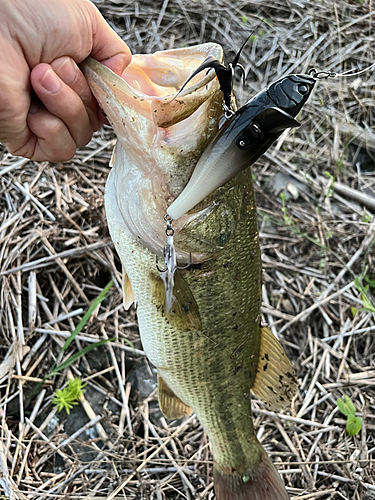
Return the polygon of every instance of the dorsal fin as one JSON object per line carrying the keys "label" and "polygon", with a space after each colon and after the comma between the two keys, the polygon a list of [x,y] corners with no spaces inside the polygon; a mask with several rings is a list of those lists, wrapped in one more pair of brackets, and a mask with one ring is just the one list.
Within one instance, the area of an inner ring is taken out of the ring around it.
{"label": "dorsal fin", "polygon": [[257,373],[252,390],[256,396],[265,403],[268,407],[274,411],[279,411],[286,408],[289,405],[296,393],[298,384],[294,371],[280,343],[272,333],[269,328],[263,327],[261,330],[261,336],[260,349]]}
{"label": "dorsal fin", "polygon": [[160,408],[165,417],[169,419],[176,419],[188,415],[192,414],[192,409],[188,406],[183,403],[174,393],[159,374],[158,377],[158,396]]}

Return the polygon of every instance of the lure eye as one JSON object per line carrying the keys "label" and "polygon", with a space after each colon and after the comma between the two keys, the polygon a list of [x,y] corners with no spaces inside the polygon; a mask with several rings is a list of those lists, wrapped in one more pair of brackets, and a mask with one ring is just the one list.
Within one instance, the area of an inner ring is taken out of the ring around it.
{"label": "lure eye", "polygon": [[305,85],[300,85],[298,88],[299,93],[303,95],[306,95],[308,92],[308,87]]}
{"label": "lure eye", "polygon": [[238,149],[245,149],[247,146],[247,144],[244,139],[240,139],[236,141],[236,145],[240,148]]}

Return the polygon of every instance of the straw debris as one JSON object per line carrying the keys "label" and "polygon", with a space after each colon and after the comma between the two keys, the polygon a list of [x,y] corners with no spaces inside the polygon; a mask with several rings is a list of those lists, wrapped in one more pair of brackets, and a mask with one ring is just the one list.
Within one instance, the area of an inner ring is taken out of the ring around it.
{"label": "straw debris", "polygon": [[[139,338],[134,308],[127,312],[122,308],[120,264],[109,237],[104,212],[104,191],[115,135],[106,126],[67,164],[39,163],[11,156],[0,145],[0,375],[1,395],[0,486],[9,499],[34,500],[67,498],[79,500],[129,499],[213,499],[212,458],[207,439],[194,415],[182,421],[166,422],[158,409],[155,371],[146,361]],[[282,475],[292,499],[375,499],[374,461],[375,443],[375,361],[374,357],[375,253],[375,71],[355,77],[321,80],[301,115],[302,128],[286,131],[253,170],[258,206],[264,272],[263,317],[283,344],[299,378],[299,391],[291,410],[279,415],[268,411],[260,401],[253,400],[255,424],[259,438]],[[291,72],[303,73],[312,68],[340,73],[351,68],[363,69],[375,61],[374,19],[371,0],[267,2],[228,0],[141,2],[126,0],[102,0],[95,3],[134,52],[142,53],[212,41],[222,43],[229,62],[253,27],[255,35],[241,58],[248,77],[245,89],[238,82],[241,103],[276,79]],[[63,355],[62,362],[91,343],[104,339],[116,339],[83,356],[56,376],[44,381],[61,352],[63,343],[110,280],[116,283]],[[75,377],[87,386],[69,415],[52,405],[53,393]],[[354,437],[349,436],[335,400],[346,395],[355,403],[356,415],[362,418],[362,430]]]}

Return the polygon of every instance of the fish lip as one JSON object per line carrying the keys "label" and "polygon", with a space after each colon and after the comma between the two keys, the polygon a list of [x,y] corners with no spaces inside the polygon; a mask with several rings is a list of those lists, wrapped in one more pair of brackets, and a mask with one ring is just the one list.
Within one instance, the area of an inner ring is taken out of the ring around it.
{"label": "fish lip", "polygon": [[[179,89],[178,87],[175,92],[161,95],[148,93],[136,88],[128,83],[125,78],[129,70],[142,58],[149,55],[138,54],[134,55],[130,64],[124,71],[121,76],[115,74],[112,70],[91,57],[87,57],[80,65],[83,72],[92,78],[92,72],[98,75],[101,74],[108,79],[109,84],[119,85],[120,90],[142,99],[149,100],[158,100],[169,103],[177,93]],[[179,98],[182,98],[193,93],[207,85],[216,78],[215,72],[209,72],[202,78],[196,78],[197,82],[184,88],[179,95]],[[220,55],[217,59],[223,59],[222,49],[218,44],[212,43],[208,43],[201,46],[207,46],[206,52],[210,52],[210,47],[220,47]],[[172,52],[178,53],[180,50],[182,54],[187,49],[176,49]],[[159,51],[152,55],[156,55],[173,51]],[[184,82],[184,77],[182,77],[180,87]],[[219,82],[216,87],[219,88]]]}
{"label": "fish lip", "polygon": [[[131,93],[139,98],[154,100],[156,99],[166,101],[172,100],[177,92],[177,91],[166,95],[160,96],[143,92],[127,83],[123,76],[126,75],[126,69],[121,76],[116,74],[109,68],[89,56],[82,62],[80,66],[84,73],[87,74],[90,70],[97,74],[99,69],[110,79],[114,80],[118,79],[118,82],[122,81],[124,83],[120,87],[120,89]],[[214,72],[209,72],[204,78],[199,80],[198,82],[183,89],[179,95],[180,98],[192,94],[212,81],[216,76]]]}
{"label": "fish lip", "polygon": [[[145,115],[151,112],[152,119],[157,127],[167,128],[181,121],[189,116],[213,95],[220,87],[214,72],[210,72],[202,77],[201,73],[197,74],[189,86],[182,91],[178,98],[173,99],[185,81],[185,77],[199,62],[209,54],[215,56],[219,60],[223,60],[223,52],[221,46],[215,43],[207,43],[194,47],[157,52],[153,54],[134,55],[131,62],[120,77],[99,62],[89,57],[81,64],[81,68],[89,82],[90,87],[105,115],[113,127],[117,135],[121,135],[121,131],[116,129],[115,121],[111,116],[111,109],[106,105],[117,99],[120,104],[133,101],[130,107],[138,102],[138,108]],[[196,50],[195,54],[190,54],[186,64],[183,63],[174,67],[180,56],[184,57],[188,51]],[[154,76],[160,70],[166,82]],[[165,56],[169,56],[167,67],[163,68],[163,60]],[[157,59],[153,64],[149,62],[152,58]],[[151,77],[149,74],[148,63],[151,67]],[[101,93],[103,97],[97,97]]]}

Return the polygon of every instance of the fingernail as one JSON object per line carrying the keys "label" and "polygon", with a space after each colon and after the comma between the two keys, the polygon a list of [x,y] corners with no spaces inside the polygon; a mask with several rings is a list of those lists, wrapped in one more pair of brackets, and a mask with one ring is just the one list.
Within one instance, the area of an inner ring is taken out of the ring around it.
{"label": "fingernail", "polygon": [[123,72],[129,63],[130,62],[130,58],[128,54],[122,53],[100,61],[100,62],[111,70],[118,75],[121,76]]}
{"label": "fingernail", "polygon": [[48,91],[52,93],[56,93],[60,88],[60,80],[57,76],[53,71],[52,69],[48,69],[41,81],[42,86]]}
{"label": "fingernail", "polygon": [[29,110],[29,114],[35,114],[39,109],[39,105],[34,102],[32,102],[30,107]]}
{"label": "fingernail", "polygon": [[66,59],[56,70],[56,71],[61,79],[67,84],[69,84],[74,81],[77,75],[77,68],[74,63],[70,58],[66,58]]}

